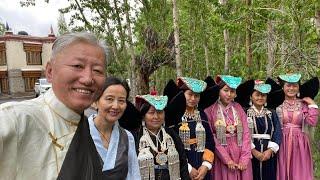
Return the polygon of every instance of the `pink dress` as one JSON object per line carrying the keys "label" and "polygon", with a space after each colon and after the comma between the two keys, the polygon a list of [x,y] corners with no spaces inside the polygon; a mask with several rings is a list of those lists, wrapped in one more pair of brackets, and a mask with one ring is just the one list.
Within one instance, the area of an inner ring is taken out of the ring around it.
{"label": "pink dress", "polygon": [[317,122],[318,114],[318,108],[308,108],[307,104],[303,102],[299,98],[291,103],[285,100],[284,103],[277,108],[277,113],[282,124],[282,132],[283,136],[279,151],[278,157],[277,178],[279,180],[313,180],[313,165],[311,152],[311,148],[308,135],[303,131],[303,127],[307,124],[312,126],[316,126]]}
{"label": "pink dress", "polygon": [[[253,180],[251,158],[251,142],[250,135],[247,122],[247,117],[241,106],[235,102],[230,103],[225,109],[219,102],[217,102],[205,109],[205,113],[207,114],[210,126],[214,137],[215,145],[215,155],[216,155],[213,168],[211,171],[213,179],[218,180]],[[226,134],[226,145],[221,145],[217,137],[217,133],[215,124],[218,116],[219,106],[223,108],[220,110],[222,110],[225,120],[230,122],[235,121],[234,114],[236,114],[241,122],[243,127],[242,138],[242,145],[238,146],[237,133],[233,134],[228,132]],[[237,164],[241,163],[247,165],[247,169],[243,171],[237,170],[230,170],[227,166],[227,162],[232,160]],[[234,113],[232,109],[234,109],[236,113]]]}

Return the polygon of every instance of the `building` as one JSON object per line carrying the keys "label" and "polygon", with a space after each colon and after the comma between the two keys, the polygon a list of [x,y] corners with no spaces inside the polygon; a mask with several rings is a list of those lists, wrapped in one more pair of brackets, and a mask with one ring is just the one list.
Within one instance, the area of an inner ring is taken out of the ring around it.
{"label": "building", "polygon": [[7,26],[7,31],[0,38],[0,95],[6,95],[17,96],[20,94],[32,94],[34,91],[34,85],[37,78],[44,77],[45,67],[50,58],[51,51],[53,43],[56,38],[51,29],[51,33],[46,37],[41,37],[29,36],[27,32],[21,31],[17,34],[13,34]]}

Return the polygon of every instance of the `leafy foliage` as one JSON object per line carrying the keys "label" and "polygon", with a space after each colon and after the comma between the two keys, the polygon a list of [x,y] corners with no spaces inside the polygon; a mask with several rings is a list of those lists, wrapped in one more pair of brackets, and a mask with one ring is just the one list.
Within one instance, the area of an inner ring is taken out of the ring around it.
{"label": "leafy foliage", "polygon": [[5,26],[1,21],[0,23],[0,34],[3,35],[5,31]]}
{"label": "leafy foliage", "polygon": [[[275,62],[271,66],[272,76],[275,77],[281,73],[290,72],[301,72],[305,81],[313,76],[320,76],[320,70],[317,58],[320,54],[317,46],[320,42],[320,34],[315,25],[315,12],[320,10],[320,0],[277,0],[271,1],[267,0],[253,1],[251,5],[247,6],[244,1],[232,0],[223,0],[227,3],[223,5],[217,0],[177,0],[179,13],[180,44],[183,75],[203,79],[207,76],[207,67],[211,76],[224,73],[225,62],[225,47],[224,30],[228,30],[231,59],[228,65],[230,74],[241,76],[245,79],[252,78],[265,79],[267,75],[268,53],[268,43],[272,40],[275,46],[273,48]],[[142,93],[147,93],[149,83],[160,91],[169,79],[175,79],[174,60],[174,52],[173,48],[174,40],[172,36],[173,29],[172,8],[171,0],[151,0],[129,1],[127,7],[121,0],[98,0],[94,1],[78,0],[72,0],[68,6],[60,11],[71,15],[69,27],[73,30],[80,31],[84,30],[93,32],[104,39],[110,47],[111,51],[109,64],[107,69],[108,73],[126,78],[130,78],[130,71],[135,71],[140,77],[139,81],[144,83],[138,85]],[[133,33],[133,42],[136,65],[135,69],[130,69],[130,56],[128,50],[129,41],[126,30],[127,22],[124,12],[129,10]],[[246,62],[246,27],[247,23],[251,24],[249,31],[252,35],[251,43],[253,62],[247,67]],[[320,178],[320,154],[315,150],[314,158],[316,166],[316,176]],[[315,134],[314,148],[318,148],[320,136],[317,130]],[[35,0],[24,0],[23,6],[34,5]],[[273,26],[272,32],[268,30],[268,22]],[[207,50],[207,57],[204,51]]]}

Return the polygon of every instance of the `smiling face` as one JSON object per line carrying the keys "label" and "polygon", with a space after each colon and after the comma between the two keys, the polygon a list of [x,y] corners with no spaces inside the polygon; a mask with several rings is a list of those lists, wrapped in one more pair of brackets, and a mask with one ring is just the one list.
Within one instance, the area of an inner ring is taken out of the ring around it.
{"label": "smiling face", "polygon": [[226,106],[232,102],[236,96],[236,90],[229,87],[230,86],[225,85],[224,87],[220,89],[219,94],[220,100],[223,105]]}
{"label": "smiling face", "polygon": [[98,115],[99,119],[101,119],[105,120],[109,123],[113,124],[115,122],[120,119],[120,118],[123,114],[125,110],[127,105],[126,102],[127,92],[123,86],[118,84],[116,85],[111,85],[105,89],[105,90],[102,95],[96,103],[98,110]]}
{"label": "smiling face", "polygon": [[194,92],[190,90],[186,90],[184,93],[186,99],[186,103],[188,108],[195,108],[198,104],[200,100],[200,94],[196,93],[194,93]]}
{"label": "smiling face", "polygon": [[285,82],[283,88],[283,90],[285,94],[285,98],[288,99],[292,99],[296,98],[297,94],[298,92],[299,94],[299,84],[297,83],[291,83]]}
{"label": "smiling face", "polygon": [[155,133],[157,133],[164,122],[164,119],[165,115],[163,110],[160,111],[156,110],[154,106],[150,106],[149,110],[147,112],[144,117],[144,121],[145,121],[146,128]]}
{"label": "smiling face", "polygon": [[252,94],[251,97],[252,102],[253,104],[257,109],[261,109],[264,105],[266,102],[267,98],[267,94],[264,94],[260,92],[255,90]]}
{"label": "smiling face", "polygon": [[93,103],[96,98],[100,95],[103,84],[105,80],[105,58],[104,51],[100,48],[91,44],[83,42],[75,42],[66,47],[60,52],[47,64],[46,69],[46,76],[49,82],[52,83],[52,88],[54,92],[58,99],[68,107],[76,112],[80,114],[88,107]]}

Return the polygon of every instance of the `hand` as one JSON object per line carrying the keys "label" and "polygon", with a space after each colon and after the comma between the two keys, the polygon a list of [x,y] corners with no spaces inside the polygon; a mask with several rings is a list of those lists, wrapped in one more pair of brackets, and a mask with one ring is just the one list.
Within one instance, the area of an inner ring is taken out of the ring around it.
{"label": "hand", "polygon": [[262,161],[264,161],[269,160],[273,152],[271,149],[269,149],[263,152],[263,157]]}
{"label": "hand", "polygon": [[203,180],[206,175],[208,171],[208,167],[207,167],[203,165],[201,165],[198,169],[198,176],[194,179],[197,180]]}
{"label": "hand", "polygon": [[197,170],[196,169],[192,167],[192,169],[189,175],[192,180],[196,180],[195,179],[198,175],[199,174]]}
{"label": "hand", "polygon": [[229,169],[234,170],[236,169],[236,165],[232,160],[228,162],[227,165]]}
{"label": "hand", "polygon": [[247,165],[239,163],[238,166],[237,164],[238,169],[242,171],[247,169]]}
{"label": "hand", "polygon": [[314,105],[315,104],[314,100],[313,100],[309,97],[303,97],[305,98],[301,99],[309,105]]}
{"label": "hand", "polygon": [[253,150],[251,151],[254,157],[260,161],[262,161],[264,156],[263,153],[260,152],[255,149],[251,149]]}

